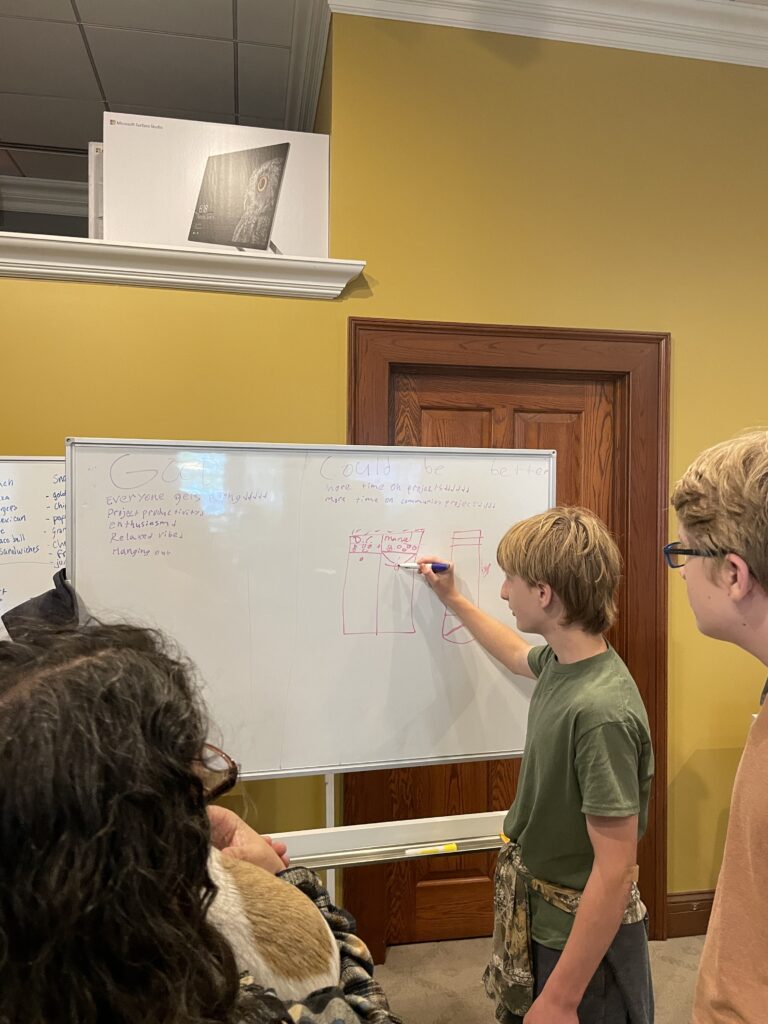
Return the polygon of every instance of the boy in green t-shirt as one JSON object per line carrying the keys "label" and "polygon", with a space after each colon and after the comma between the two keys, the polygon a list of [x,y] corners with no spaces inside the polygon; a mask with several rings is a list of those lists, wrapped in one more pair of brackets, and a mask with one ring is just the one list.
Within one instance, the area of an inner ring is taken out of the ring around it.
{"label": "boy in green t-shirt", "polygon": [[472,603],[457,589],[452,568],[436,575],[429,566],[433,559],[419,559],[421,572],[441,600],[489,653],[515,674],[537,679],[529,710],[527,736],[516,797],[506,817],[504,831],[510,841],[500,854],[496,873],[494,951],[485,978],[488,994],[496,999],[496,1017],[507,1024],[615,1024],[649,1024],[654,1017],[644,909],[635,883],[637,842],[645,831],[653,761],[647,714],[628,668],[602,636],[615,619],[615,593],[621,574],[621,554],[603,523],[588,510],[560,507],[514,525],[501,540],[496,557],[506,576],[501,592],[523,633],[541,633],[547,645],[536,647]]}

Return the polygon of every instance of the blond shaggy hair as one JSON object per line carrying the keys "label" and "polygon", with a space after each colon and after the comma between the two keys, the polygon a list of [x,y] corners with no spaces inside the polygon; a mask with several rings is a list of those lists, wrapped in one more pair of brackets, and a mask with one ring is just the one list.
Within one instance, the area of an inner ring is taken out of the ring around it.
{"label": "blond shaggy hair", "polygon": [[508,530],[498,545],[497,558],[499,564],[508,577],[517,576],[531,587],[543,582],[549,585],[562,603],[564,611],[562,625],[577,625],[589,634],[601,634],[612,625],[616,617],[616,591],[621,577],[622,561],[617,545],[603,522],[589,510],[576,507],[557,507],[519,522]]}
{"label": "blond shaggy hair", "polygon": [[704,451],[694,460],[674,487],[671,499],[681,527],[692,546],[720,554],[734,553],[742,557],[763,589],[768,592],[768,430],[757,430],[718,444]]}

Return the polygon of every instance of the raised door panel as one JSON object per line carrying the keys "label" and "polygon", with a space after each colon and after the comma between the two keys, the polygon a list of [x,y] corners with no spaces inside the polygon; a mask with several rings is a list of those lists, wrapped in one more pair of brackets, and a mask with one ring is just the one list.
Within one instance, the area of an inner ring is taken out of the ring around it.
{"label": "raised door panel", "polygon": [[425,408],[422,412],[420,424],[421,444],[428,447],[462,447],[481,448],[492,447],[493,431],[492,410]]}
{"label": "raised door panel", "polygon": [[561,505],[574,505],[580,503],[581,487],[581,467],[583,424],[584,415],[582,411],[562,412],[549,412],[516,410],[513,417],[514,433],[514,446],[518,448],[541,449],[554,449],[558,454],[556,469],[556,502]]}

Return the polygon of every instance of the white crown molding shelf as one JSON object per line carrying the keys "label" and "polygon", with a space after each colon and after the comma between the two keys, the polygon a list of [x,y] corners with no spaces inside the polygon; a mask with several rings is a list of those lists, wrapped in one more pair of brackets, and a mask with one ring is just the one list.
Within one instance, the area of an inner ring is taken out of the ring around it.
{"label": "white crown molding shelf", "polygon": [[572,42],[759,67],[768,67],[768,7],[752,3],[735,3],[728,0],[328,0],[332,13],[357,15]]}
{"label": "white crown molding shelf", "polygon": [[205,250],[54,236],[0,232],[0,277],[87,282],[192,290],[325,299],[337,298],[349,282],[362,272],[366,264],[359,261]]}

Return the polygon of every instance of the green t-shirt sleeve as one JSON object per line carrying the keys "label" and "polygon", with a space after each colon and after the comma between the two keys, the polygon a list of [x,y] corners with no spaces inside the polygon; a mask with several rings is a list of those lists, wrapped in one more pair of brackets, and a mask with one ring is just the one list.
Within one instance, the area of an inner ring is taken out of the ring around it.
{"label": "green t-shirt sleeve", "polygon": [[533,646],[529,651],[527,658],[529,667],[537,678],[543,670],[546,664],[553,656],[552,648],[548,645]]}
{"label": "green t-shirt sleeve", "polygon": [[636,740],[628,726],[620,722],[612,722],[599,725],[585,732],[577,742],[575,756],[575,767],[582,798],[581,813],[609,817],[626,817],[640,813],[639,751]]}

